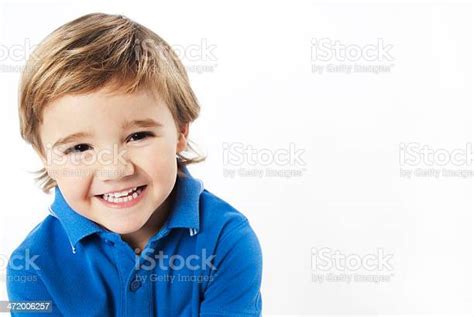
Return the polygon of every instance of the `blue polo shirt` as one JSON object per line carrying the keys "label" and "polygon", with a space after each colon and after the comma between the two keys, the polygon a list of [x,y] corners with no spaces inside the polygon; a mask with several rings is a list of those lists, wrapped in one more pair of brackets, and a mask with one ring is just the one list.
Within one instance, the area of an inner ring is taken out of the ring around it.
{"label": "blue polo shirt", "polygon": [[[230,205],[203,188],[202,182],[192,177],[184,165],[184,175],[177,175],[175,199],[171,213],[162,228],[150,239],[142,252],[138,254],[117,234],[76,213],[65,200],[59,188],[55,186],[55,196],[48,216],[30,232],[24,241],[12,253],[7,270],[7,290],[10,301],[51,301],[52,312],[40,316],[210,316],[260,316],[262,307],[260,290],[262,271],[262,255],[258,240],[246,217]],[[40,314],[22,313],[17,316],[36,315]]]}

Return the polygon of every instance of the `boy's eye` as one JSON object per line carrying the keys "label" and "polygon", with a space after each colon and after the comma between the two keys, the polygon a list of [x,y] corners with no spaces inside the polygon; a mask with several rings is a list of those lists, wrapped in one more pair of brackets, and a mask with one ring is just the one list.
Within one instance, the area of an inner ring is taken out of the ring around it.
{"label": "boy's eye", "polygon": [[155,135],[151,132],[147,131],[143,131],[141,132],[136,132],[130,135],[127,139],[127,141],[136,141]]}
{"label": "boy's eye", "polygon": [[90,149],[90,146],[86,144],[78,144],[74,146],[67,149],[64,153],[64,154],[68,154],[72,152],[74,153],[88,151],[86,150]]}
{"label": "boy's eye", "polygon": [[[145,138],[154,136],[153,132],[147,131],[143,131],[141,132],[136,132],[132,134],[128,137],[126,141],[137,141],[141,140]],[[87,144],[78,144],[74,146],[69,148],[64,151],[64,154],[84,152],[92,148]]]}

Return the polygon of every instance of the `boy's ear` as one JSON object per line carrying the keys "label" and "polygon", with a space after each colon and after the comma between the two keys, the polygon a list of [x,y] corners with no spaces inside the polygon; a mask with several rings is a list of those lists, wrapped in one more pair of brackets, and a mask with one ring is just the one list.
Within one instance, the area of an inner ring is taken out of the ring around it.
{"label": "boy's ear", "polygon": [[51,177],[51,173],[49,173],[49,166],[48,166],[46,157],[34,146],[33,147],[33,148],[40,159],[42,163],[43,167],[48,173],[49,177],[52,178],[54,177]]}
{"label": "boy's ear", "polygon": [[179,136],[178,134],[177,149],[177,153],[178,153],[185,150],[187,146],[187,141],[189,130],[189,123],[188,123],[181,125],[179,132],[178,130]]}
{"label": "boy's ear", "polygon": [[45,168],[46,168],[46,159],[40,151],[34,146],[33,147],[33,148],[37,155],[41,160]]}

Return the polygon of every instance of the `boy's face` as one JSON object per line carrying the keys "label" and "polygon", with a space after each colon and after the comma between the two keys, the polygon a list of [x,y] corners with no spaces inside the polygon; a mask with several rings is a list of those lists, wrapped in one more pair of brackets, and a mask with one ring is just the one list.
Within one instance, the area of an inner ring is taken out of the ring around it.
{"label": "boy's face", "polygon": [[[83,95],[68,95],[55,100],[46,107],[43,113],[43,122],[40,128],[40,135],[47,156],[41,158],[49,174],[57,183],[69,205],[80,214],[110,230],[122,234],[132,233],[141,229],[158,207],[162,205],[173,189],[177,174],[176,154],[186,148],[187,124],[179,133],[170,111],[164,102],[153,97],[151,93],[145,90],[132,94],[109,94],[105,88],[96,92]],[[84,134],[55,145],[55,143],[68,136],[80,133]],[[113,193],[104,197],[104,193]],[[137,187],[134,192],[129,192]]]}

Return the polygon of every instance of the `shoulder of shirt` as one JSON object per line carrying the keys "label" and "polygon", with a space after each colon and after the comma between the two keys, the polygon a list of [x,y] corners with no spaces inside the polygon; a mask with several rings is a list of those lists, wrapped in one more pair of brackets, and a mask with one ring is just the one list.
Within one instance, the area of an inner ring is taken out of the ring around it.
{"label": "shoulder of shirt", "polygon": [[229,232],[238,233],[238,229],[246,227],[251,227],[247,217],[233,206],[208,190],[204,189],[200,198],[200,234],[203,234],[210,238],[214,237],[220,240],[224,238]]}
{"label": "shoulder of shirt", "polygon": [[[22,255],[27,250],[30,255],[44,255],[55,251],[59,248],[63,250],[69,250],[68,241],[66,234],[58,219],[51,215],[48,215],[30,231],[24,239],[13,251],[11,256],[17,254]],[[54,236],[54,239],[50,238]]]}

